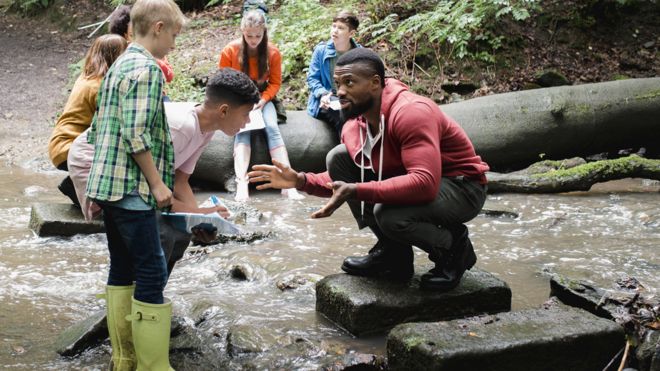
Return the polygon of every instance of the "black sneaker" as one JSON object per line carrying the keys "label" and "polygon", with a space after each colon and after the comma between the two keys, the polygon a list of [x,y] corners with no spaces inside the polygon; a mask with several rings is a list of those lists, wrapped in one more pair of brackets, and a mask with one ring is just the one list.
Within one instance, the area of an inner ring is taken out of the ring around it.
{"label": "black sneaker", "polygon": [[61,193],[62,193],[70,199],[76,207],[80,208],[80,204],[76,193],[75,188],[71,179],[68,175],[61,183],[57,186]]}

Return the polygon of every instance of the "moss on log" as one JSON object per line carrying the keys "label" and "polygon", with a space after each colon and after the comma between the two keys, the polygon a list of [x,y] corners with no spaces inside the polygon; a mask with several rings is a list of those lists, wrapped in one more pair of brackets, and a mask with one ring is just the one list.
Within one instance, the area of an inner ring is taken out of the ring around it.
{"label": "moss on log", "polygon": [[489,187],[489,192],[494,193],[506,192],[529,193],[556,193],[574,191],[588,191],[593,184],[613,180],[633,177],[660,180],[660,160],[643,158],[636,155],[632,155],[623,158],[586,163],[584,160],[578,158],[562,161],[543,161],[532,165],[526,169],[516,172],[504,174],[492,172],[488,173]]}

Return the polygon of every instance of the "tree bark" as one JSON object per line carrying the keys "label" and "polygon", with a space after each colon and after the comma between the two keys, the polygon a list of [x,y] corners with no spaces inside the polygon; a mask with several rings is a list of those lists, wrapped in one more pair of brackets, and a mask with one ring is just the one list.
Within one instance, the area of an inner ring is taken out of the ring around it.
{"label": "tree bark", "polygon": [[511,192],[522,193],[557,193],[573,191],[588,191],[593,184],[613,180],[633,177],[660,180],[660,160],[645,159],[635,155],[621,158],[587,163],[582,159],[577,158],[561,161],[544,161],[534,164],[528,168],[520,171],[504,174],[491,172],[487,173],[488,181],[488,192],[493,193]]}
{"label": "tree bark", "polygon": [[646,147],[648,158],[660,154],[660,78],[644,78],[571,86],[565,86],[493,95],[442,106],[441,109],[452,117],[463,127],[473,143],[478,154],[491,166],[491,170],[501,172],[522,169],[543,158],[558,160],[577,156],[582,157],[598,153],[615,151],[626,148]]}
{"label": "tree bark", "polygon": [[[439,107],[462,126],[472,141],[477,152],[494,172],[521,169],[543,158],[560,159],[643,146],[647,148],[647,155],[651,157],[660,153],[660,78],[645,78],[572,86],[565,86],[493,95],[441,106]],[[334,133],[328,125],[311,117],[304,111],[287,111],[287,123],[279,126],[294,170],[316,172],[325,170],[325,154],[338,143]],[[218,132],[201,157],[193,175],[193,179],[231,190],[233,175],[233,139]],[[251,164],[270,163],[269,152],[261,130],[253,135]]]}

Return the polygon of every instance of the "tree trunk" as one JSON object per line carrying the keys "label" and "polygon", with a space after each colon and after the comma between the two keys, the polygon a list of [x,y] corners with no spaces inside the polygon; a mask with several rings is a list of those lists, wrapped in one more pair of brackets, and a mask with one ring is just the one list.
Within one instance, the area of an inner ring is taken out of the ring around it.
{"label": "tree trunk", "polygon": [[636,155],[611,160],[605,160],[587,163],[581,157],[562,161],[544,161],[534,164],[525,170],[504,174],[491,172],[487,174],[488,180],[488,192],[493,193],[509,192],[526,193],[556,193],[574,191],[588,191],[593,184],[613,180],[633,177],[660,180],[660,160],[654,160],[642,158]]}
{"label": "tree trunk", "polygon": [[644,78],[571,86],[566,86],[493,95],[442,106],[441,109],[455,119],[464,129],[473,142],[478,154],[490,165],[492,171],[504,171],[521,169],[541,159],[563,159],[577,156],[582,157],[603,152],[615,151],[625,148],[646,147],[650,157],[660,154],[660,78]]}
{"label": "tree trunk", "polygon": [[[473,143],[478,154],[496,171],[521,169],[543,158],[558,159],[642,146],[647,147],[647,155],[654,156],[660,152],[660,78],[647,78],[541,89],[493,95],[441,106],[442,110],[452,117],[463,127]],[[288,122],[279,126],[287,148],[292,166],[296,170],[315,172],[325,170],[325,154],[337,144],[334,133],[328,125],[311,117],[304,111],[287,111]],[[233,176],[233,139],[219,132],[202,155],[193,175],[193,179],[224,188],[231,188]],[[251,164],[270,163],[270,156],[261,130],[253,135]]]}

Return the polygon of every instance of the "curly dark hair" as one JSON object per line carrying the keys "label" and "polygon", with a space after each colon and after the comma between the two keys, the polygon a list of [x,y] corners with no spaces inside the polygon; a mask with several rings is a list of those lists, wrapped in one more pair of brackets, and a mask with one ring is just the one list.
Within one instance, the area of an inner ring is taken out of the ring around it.
{"label": "curly dark hair", "polygon": [[212,103],[226,102],[233,105],[255,104],[259,101],[260,97],[259,91],[253,81],[244,73],[231,68],[223,68],[210,77],[206,86],[206,100]]}
{"label": "curly dark hair", "polygon": [[131,19],[130,18],[131,7],[127,5],[121,5],[112,13],[109,20],[108,29],[109,33],[119,35],[125,37],[128,31],[129,24]]}

